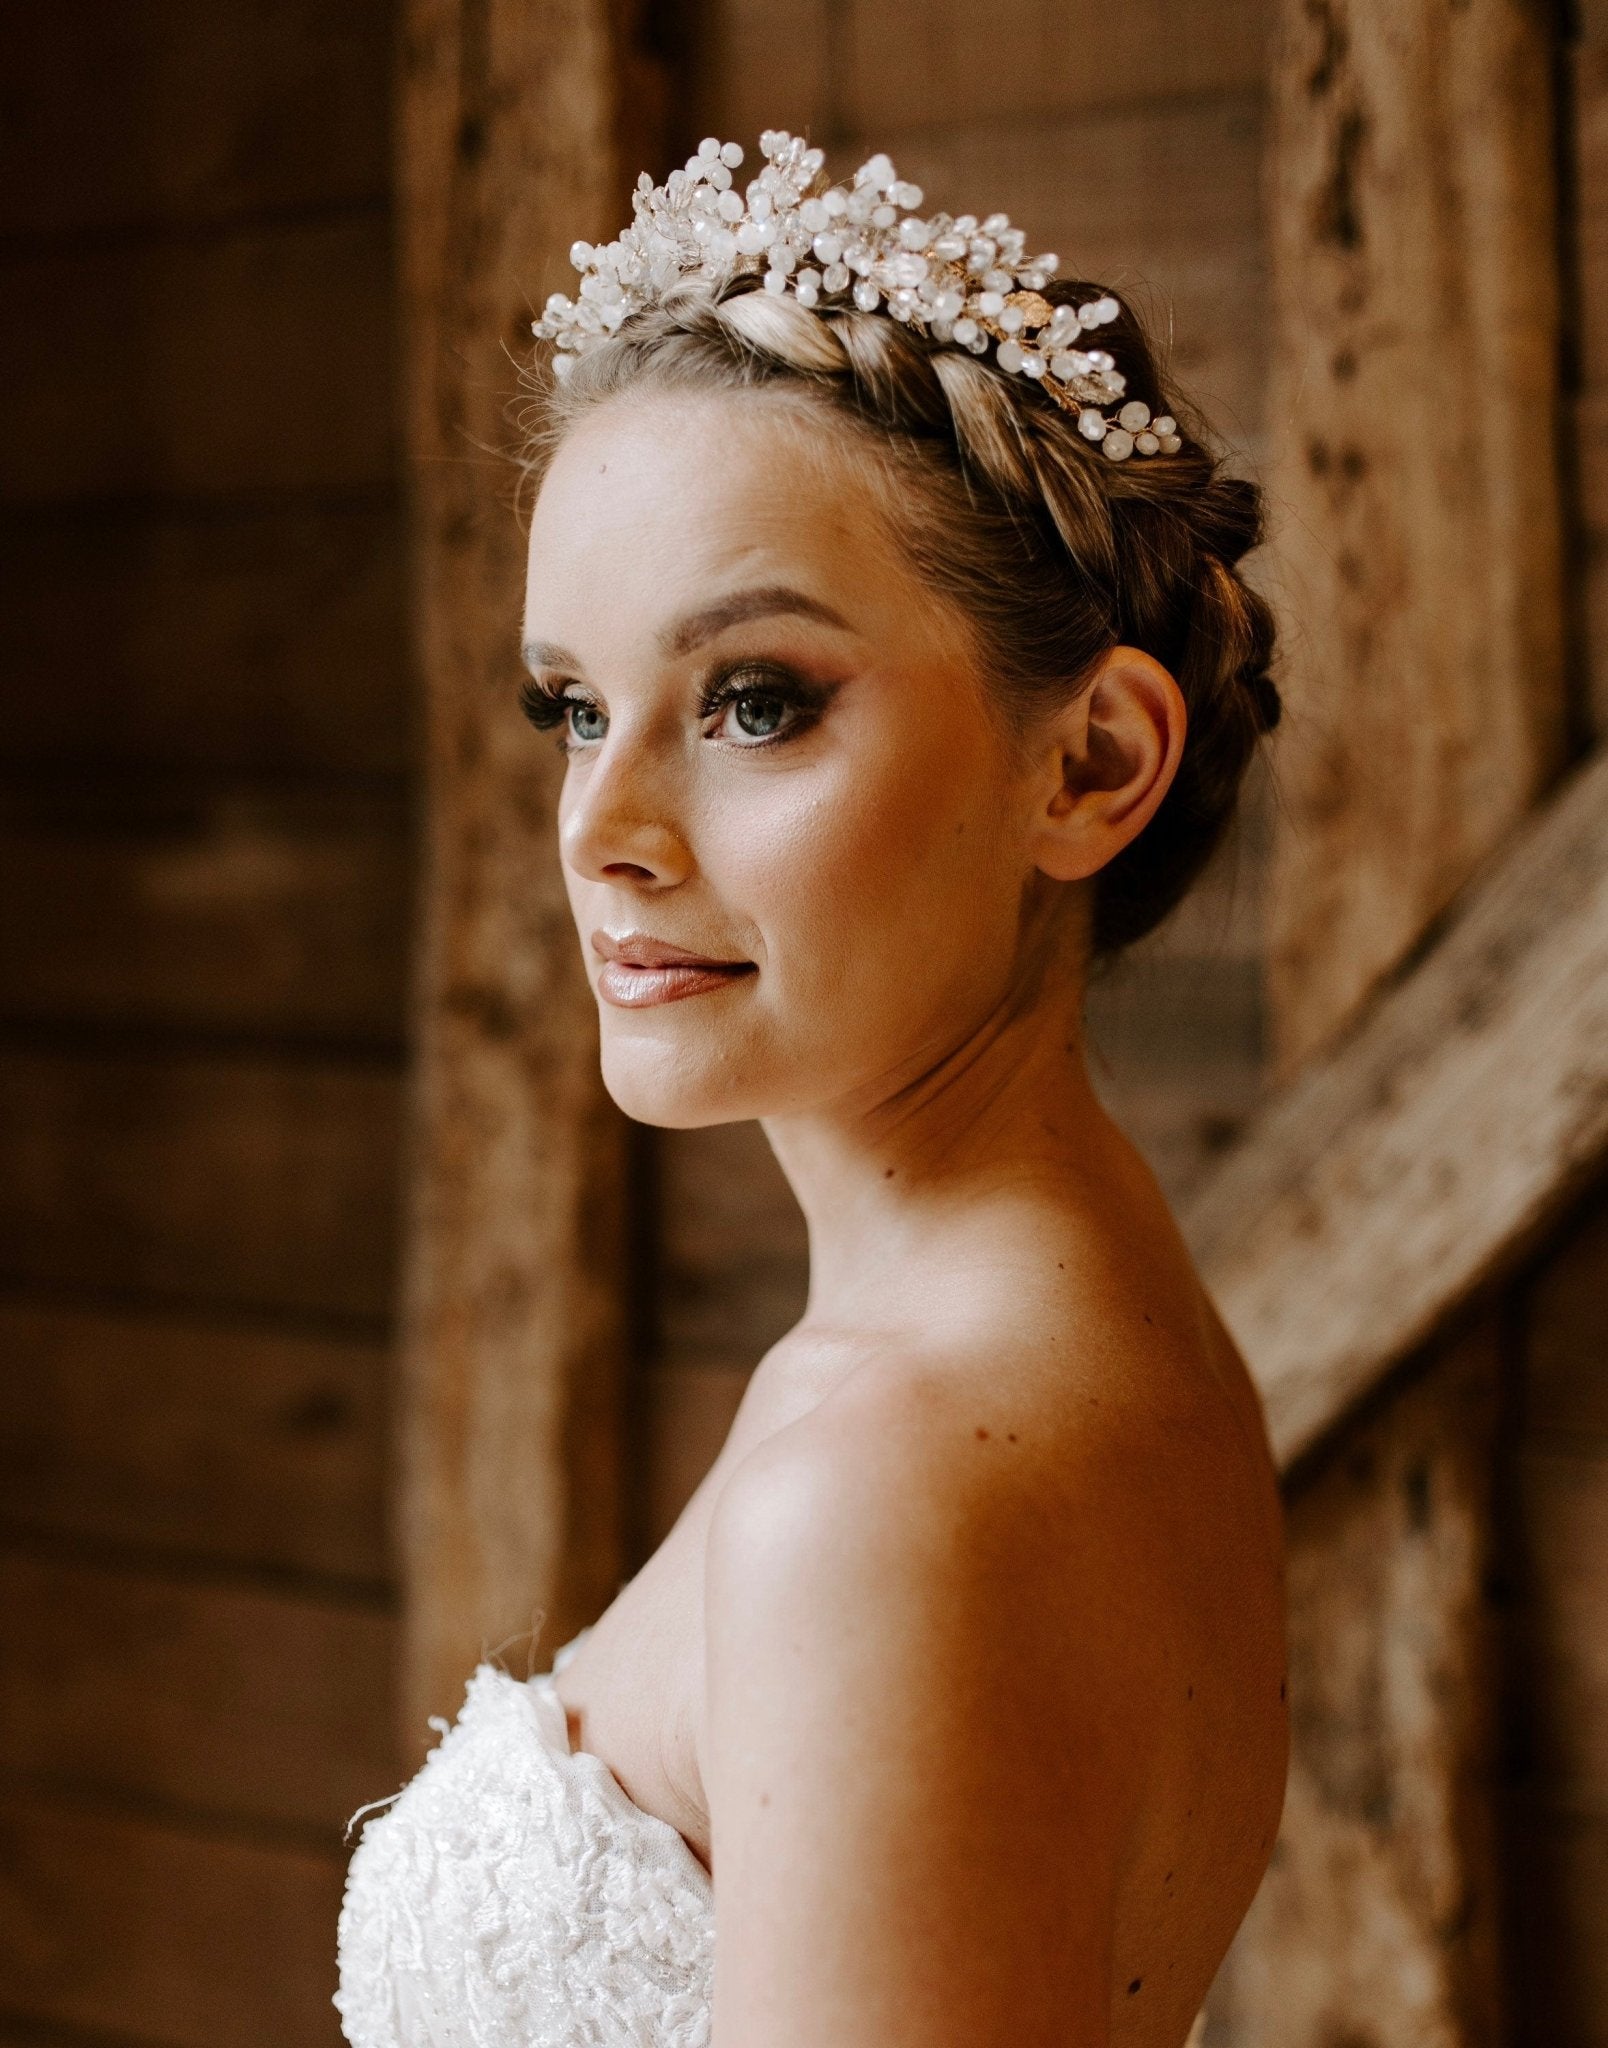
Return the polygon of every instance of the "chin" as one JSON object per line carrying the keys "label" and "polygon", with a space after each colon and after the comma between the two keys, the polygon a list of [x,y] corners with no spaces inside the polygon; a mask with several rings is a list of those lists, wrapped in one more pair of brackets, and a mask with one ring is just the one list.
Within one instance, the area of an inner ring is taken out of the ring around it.
{"label": "chin", "polygon": [[666,1129],[692,1129],[748,1120],[767,1114],[774,1105],[769,1091],[735,1075],[736,1062],[710,1047],[696,1048],[647,1043],[639,1037],[623,1042],[606,1034],[602,1050],[602,1077],[606,1091],[623,1114],[640,1123]]}

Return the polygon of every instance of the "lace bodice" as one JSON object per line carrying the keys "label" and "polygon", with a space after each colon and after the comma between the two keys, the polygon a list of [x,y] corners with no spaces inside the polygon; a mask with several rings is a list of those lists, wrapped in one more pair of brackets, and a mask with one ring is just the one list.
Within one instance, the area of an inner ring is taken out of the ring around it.
{"label": "lace bodice", "polygon": [[712,1881],[675,1828],[636,1806],[599,1757],[570,1750],[566,1714],[551,1681],[581,1640],[578,1636],[555,1655],[554,1672],[524,1682],[487,1663],[475,1670],[458,1716],[416,1777],[366,1829],[351,1859],[338,1932],[340,1984],[335,2000],[351,2048],[708,2048],[715,1925]]}

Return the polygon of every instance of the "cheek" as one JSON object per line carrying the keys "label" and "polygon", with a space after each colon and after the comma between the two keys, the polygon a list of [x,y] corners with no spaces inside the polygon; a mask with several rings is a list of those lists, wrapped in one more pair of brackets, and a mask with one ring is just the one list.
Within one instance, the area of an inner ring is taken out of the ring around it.
{"label": "cheek", "polygon": [[711,811],[707,863],[756,927],[778,988],[875,1000],[875,984],[885,984],[896,1001],[907,1000],[921,986],[992,976],[1012,954],[1021,880],[1005,823],[1010,814],[1002,782],[958,739],[952,748],[929,743],[877,761],[840,757],[820,774],[783,790],[783,777],[750,804]]}

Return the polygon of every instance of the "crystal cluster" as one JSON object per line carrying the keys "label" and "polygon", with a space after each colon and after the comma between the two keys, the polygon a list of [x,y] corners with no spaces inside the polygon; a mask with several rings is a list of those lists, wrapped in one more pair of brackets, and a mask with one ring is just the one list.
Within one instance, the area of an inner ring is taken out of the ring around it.
{"label": "crystal cluster", "polygon": [[532,331],[556,346],[555,369],[562,376],[574,356],[612,335],[627,317],[685,278],[702,278],[717,287],[736,274],[758,274],[773,294],[790,290],[804,308],[847,306],[887,314],[949,345],[992,358],[999,370],[1033,380],[1077,419],[1079,431],[1112,460],[1179,451],[1175,420],[1134,399],[1122,404],[1126,381],[1094,336],[1122,310],[1110,295],[1052,308],[1042,290],[1059,265],[1055,254],[1026,257],[1024,235],[1003,215],[921,215],[921,188],[899,178],[887,155],[875,155],[858,169],[850,186],[826,184],[823,152],[779,129],[759,139],[765,165],[740,193],[732,176],[744,158],[740,145],[710,139],[660,187],[642,173],[633,200],[634,222],[609,244],[574,243],[570,257],[581,278],[577,299],[552,294]]}

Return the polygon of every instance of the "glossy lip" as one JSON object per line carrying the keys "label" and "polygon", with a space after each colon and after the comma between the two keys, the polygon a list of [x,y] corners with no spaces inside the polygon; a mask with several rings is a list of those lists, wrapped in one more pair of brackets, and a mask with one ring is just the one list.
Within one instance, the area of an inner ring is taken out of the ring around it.
{"label": "glossy lip", "polygon": [[615,935],[596,929],[590,936],[590,945],[604,962],[595,984],[600,998],[615,1007],[638,1008],[670,1002],[730,986],[757,970],[751,961],[715,960],[636,931]]}

